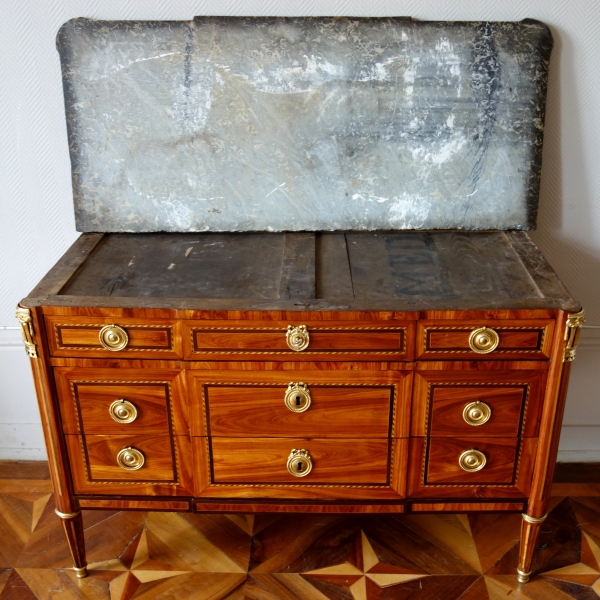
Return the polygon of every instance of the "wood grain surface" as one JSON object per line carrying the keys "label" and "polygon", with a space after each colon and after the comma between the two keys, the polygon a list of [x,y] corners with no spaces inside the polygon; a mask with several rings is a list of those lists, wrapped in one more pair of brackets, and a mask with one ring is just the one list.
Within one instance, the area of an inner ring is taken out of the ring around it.
{"label": "wood grain surface", "polygon": [[[211,439],[212,459],[215,483],[283,483],[300,485],[317,483],[328,484],[356,483],[365,484],[387,484],[389,467],[388,457],[389,445],[387,439],[356,439],[280,438],[252,438],[236,439],[215,437]],[[313,463],[313,469],[306,477],[298,478],[291,475],[286,466],[291,449],[308,449]]]}

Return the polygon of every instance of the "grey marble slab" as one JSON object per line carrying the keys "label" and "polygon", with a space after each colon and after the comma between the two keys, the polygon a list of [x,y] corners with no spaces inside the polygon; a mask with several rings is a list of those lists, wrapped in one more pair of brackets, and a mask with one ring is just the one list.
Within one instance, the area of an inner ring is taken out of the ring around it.
{"label": "grey marble slab", "polygon": [[72,20],[63,25],[56,39],[62,63],[77,229],[84,232],[369,230],[418,229],[529,229],[535,227],[539,188],[548,62],[553,42],[548,27],[538,22],[422,22],[398,18],[201,18],[186,22],[157,22]]}

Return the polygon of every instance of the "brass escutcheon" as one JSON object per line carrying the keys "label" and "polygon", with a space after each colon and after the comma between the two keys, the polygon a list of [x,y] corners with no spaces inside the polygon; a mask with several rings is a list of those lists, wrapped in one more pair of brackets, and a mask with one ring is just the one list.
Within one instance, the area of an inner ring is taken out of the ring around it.
{"label": "brass escutcheon", "polygon": [[485,403],[478,400],[470,403],[465,406],[463,412],[463,418],[466,423],[472,426],[480,426],[487,422],[491,416],[491,407]]}
{"label": "brass escutcheon", "polygon": [[145,458],[142,452],[132,447],[125,447],[117,454],[117,461],[120,467],[126,470],[138,470],[145,464]]}
{"label": "brass escutcheon", "polygon": [[468,472],[475,472],[483,469],[486,463],[486,456],[480,451],[476,449],[465,450],[460,456],[458,462],[461,469]]}
{"label": "brass escutcheon", "polygon": [[286,338],[288,346],[291,350],[298,351],[304,350],[308,347],[310,340],[309,332],[306,325],[300,325],[296,327],[289,325],[287,329]]}
{"label": "brass escutcheon", "polygon": [[127,346],[129,340],[128,335],[124,329],[119,326],[114,324],[103,326],[99,333],[99,341],[103,347],[111,351],[119,351],[123,349]]}
{"label": "brass escutcheon", "polygon": [[494,330],[484,326],[475,330],[470,334],[469,341],[469,345],[472,351],[481,354],[486,354],[491,352],[497,348],[499,341],[499,334]]}
{"label": "brass escutcheon", "polygon": [[116,422],[123,423],[132,423],[137,417],[137,410],[134,404],[124,399],[117,399],[109,406],[109,414]]}
{"label": "brass escutcheon", "polygon": [[307,385],[302,382],[296,382],[298,383],[291,382],[287,389],[284,400],[286,406],[291,412],[300,413],[305,411],[311,406],[311,395]]}
{"label": "brass escutcheon", "polygon": [[313,463],[308,450],[304,449],[292,449],[287,462],[287,468],[290,474],[296,477],[305,477],[310,473],[313,467]]}

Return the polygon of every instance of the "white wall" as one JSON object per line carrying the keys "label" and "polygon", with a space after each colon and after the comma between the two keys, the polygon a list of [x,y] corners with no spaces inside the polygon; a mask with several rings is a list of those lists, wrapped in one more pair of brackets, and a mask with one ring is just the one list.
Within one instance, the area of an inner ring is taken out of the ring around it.
{"label": "white wall", "polygon": [[[78,235],[74,228],[67,142],[59,60],[53,44],[57,29],[69,18],[81,16],[106,19],[188,19],[196,15],[318,15],[411,16],[422,19],[465,20],[519,20],[530,16],[550,24],[556,39],[552,58],[538,231],[533,236],[573,294],[584,304],[590,325],[600,326],[600,70],[600,44],[596,41],[600,20],[599,0],[315,0],[43,0],[2,0],[0,4],[0,458],[42,458],[44,451],[29,368],[15,330],[1,328],[15,326],[14,307]],[[600,460],[600,329],[586,329],[573,369],[560,453],[562,460]]]}

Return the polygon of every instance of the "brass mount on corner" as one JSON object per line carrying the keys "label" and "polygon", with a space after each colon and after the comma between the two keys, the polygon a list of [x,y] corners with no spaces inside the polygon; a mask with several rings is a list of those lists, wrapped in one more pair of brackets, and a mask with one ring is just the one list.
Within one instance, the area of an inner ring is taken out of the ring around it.
{"label": "brass mount on corner", "polygon": [[585,321],[585,313],[582,308],[579,312],[571,314],[567,318],[565,334],[566,346],[564,352],[563,362],[571,362],[575,359],[576,349],[578,343],[582,325]]}
{"label": "brass mount on corner", "polygon": [[29,309],[17,306],[16,311],[16,317],[20,323],[23,341],[27,355],[31,358],[38,358],[37,348],[34,339],[34,335],[31,312]]}

